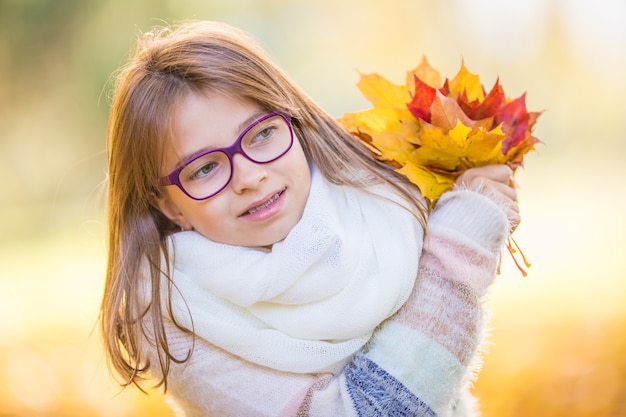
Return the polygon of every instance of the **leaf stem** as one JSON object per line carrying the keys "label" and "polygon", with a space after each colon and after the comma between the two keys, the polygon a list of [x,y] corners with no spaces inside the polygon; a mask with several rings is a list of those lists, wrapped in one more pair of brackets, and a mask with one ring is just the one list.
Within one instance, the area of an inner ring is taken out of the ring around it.
{"label": "leaf stem", "polygon": [[528,275],[525,269],[521,266],[516,257],[515,254],[518,250],[526,267],[532,266],[528,262],[526,258],[520,249],[519,246],[513,238],[509,235],[506,246],[516,266],[521,273],[524,278]]}

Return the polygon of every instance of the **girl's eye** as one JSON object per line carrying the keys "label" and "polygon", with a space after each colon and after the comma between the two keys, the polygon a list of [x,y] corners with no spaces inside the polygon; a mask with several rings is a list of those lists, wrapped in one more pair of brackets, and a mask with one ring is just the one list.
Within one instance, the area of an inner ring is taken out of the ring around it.
{"label": "girl's eye", "polygon": [[217,166],[217,163],[213,162],[208,162],[210,163],[206,163],[193,171],[189,177],[190,180],[197,180],[205,178],[213,172]]}
{"label": "girl's eye", "polygon": [[276,129],[274,126],[267,126],[260,130],[254,137],[252,141],[254,143],[260,143],[270,139]]}

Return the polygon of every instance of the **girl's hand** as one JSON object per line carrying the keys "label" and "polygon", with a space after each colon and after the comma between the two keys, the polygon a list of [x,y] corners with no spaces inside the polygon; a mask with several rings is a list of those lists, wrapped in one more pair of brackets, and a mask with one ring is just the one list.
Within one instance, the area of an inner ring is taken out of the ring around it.
{"label": "girl's hand", "polygon": [[489,165],[481,167],[469,169],[463,172],[457,179],[455,183],[457,188],[474,190],[480,192],[490,198],[503,209],[508,219],[511,226],[511,232],[517,227],[521,219],[517,202],[517,198],[516,183],[513,175],[513,171],[508,165]]}

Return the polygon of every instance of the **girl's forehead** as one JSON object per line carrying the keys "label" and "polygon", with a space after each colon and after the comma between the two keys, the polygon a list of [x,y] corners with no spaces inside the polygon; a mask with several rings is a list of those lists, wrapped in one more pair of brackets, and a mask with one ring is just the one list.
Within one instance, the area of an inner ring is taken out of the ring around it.
{"label": "girl's forehead", "polygon": [[182,97],[175,107],[172,116],[170,137],[164,147],[165,155],[164,159],[166,164],[171,165],[173,159],[175,167],[197,154],[213,148],[226,147],[233,143],[244,129],[267,112],[261,106],[250,100],[232,95],[212,92],[213,93],[190,93]]}

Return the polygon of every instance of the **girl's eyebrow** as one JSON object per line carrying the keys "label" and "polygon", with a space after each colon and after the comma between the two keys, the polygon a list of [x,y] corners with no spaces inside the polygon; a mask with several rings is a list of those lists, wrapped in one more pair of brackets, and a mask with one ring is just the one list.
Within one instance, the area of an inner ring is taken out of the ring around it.
{"label": "girl's eyebrow", "polygon": [[243,130],[250,126],[250,124],[251,124],[263,116],[268,113],[269,112],[267,112],[263,110],[257,110],[252,114],[238,126],[236,133],[237,137],[243,132]]}
{"label": "girl's eyebrow", "polygon": [[[238,125],[233,136],[239,137],[239,136],[248,126],[261,117],[267,113],[262,110],[257,110],[247,118],[243,122]],[[196,156],[208,151],[212,149],[219,149],[217,148],[208,146],[201,149],[197,150],[182,157],[177,161],[176,167],[182,166],[189,160]]]}

